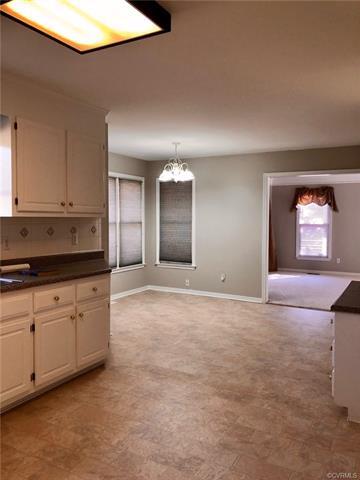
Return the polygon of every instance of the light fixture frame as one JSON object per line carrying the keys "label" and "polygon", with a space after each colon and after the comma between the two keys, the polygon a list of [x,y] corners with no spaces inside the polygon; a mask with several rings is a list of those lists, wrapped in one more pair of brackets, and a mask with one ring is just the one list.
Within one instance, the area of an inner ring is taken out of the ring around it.
{"label": "light fixture frame", "polygon": [[[171,32],[171,14],[166,10],[155,0],[124,0],[153,22],[161,29],[160,31],[147,34],[101,46],[82,51],[70,45],[63,41],[58,39],[47,33],[5,12],[0,11],[1,15],[34,31],[82,55],[104,49],[132,42],[154,36],[160,35],[166,33]],[[0,0],[0,6],[10,2],[11,0]],[[96,0],[100,2],[102,0]]]}

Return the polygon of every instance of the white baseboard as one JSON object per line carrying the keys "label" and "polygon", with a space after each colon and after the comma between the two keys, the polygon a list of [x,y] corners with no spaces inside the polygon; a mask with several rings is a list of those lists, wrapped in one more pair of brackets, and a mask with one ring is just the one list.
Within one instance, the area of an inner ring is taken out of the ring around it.
{"label": "white baseboard", "polygon": [[[292,273],[290,272],[299,273],[312,273],[326,275],[344,276],[359,277],[360,279],[360,273],[358,272],[348,272],[330,271],[318,270],[306,269],[284,268],[278,268],[278,271]],[[275,273],[277,272],[273,272],[271,273]]]}
{"label": "white baseboard", "polygon": [[121,298],[135,294],[143,292],[147,290],[148,290],[148,286],[144,286],[142,287],[141,287],[125,291],[117,293],[111,295],[111,301],[114,301]]}
{"label": "white baseboard", "polygon": [[262,299],[257,297],[250,297],[238,295],[216,292],[212,292],[199,290],[183,289],[184,288],[167,287],[155,285],[146,285],[146,286],[118,293],[111,296],[111,300],[116,300],[122,298],[126,296],[131,295],[149,290],[163,292],[184,294],[217,298],[233,300],[255,303],[262,303]]}

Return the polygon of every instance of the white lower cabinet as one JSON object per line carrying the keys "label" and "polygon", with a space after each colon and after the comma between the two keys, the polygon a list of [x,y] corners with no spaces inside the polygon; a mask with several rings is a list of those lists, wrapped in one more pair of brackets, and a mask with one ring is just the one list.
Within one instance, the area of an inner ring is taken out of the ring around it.
{"label": "white lower cabinet", "polygon": [[2,404],[10,399],[25,395],[33,389],[31,377],[32,372],[33,348],[32,334],[30,331],[30,317],[26,317],[2,323],[0,328],[1,376],[0,387],[0,399]]}
{"label": "white lower cabinet", "polygon": [[105,357],[107,353],[109,337],[107,322],[109,307],[108,300],[99,302],[85,303],[84,305],[78,306],[77,327],[77,367],[83,367],[95,362],[100,359]]}
{"label": "white lower cabinet", "polygon": [[73,307],[65,310],[60,310],[35,317],[35,341],[34,345],[35,357],[35,385],[37,386],[49,383],[74,372],[75,368],[75,311]]}
{"label": "white lower cabinet", "polygon": [[[36,394],[44,389],[105,360],[108,352],[110,313],[109,304],[110,276],[106,274],[82,279],[29,289],[24,293],[11,292],[0,295],[0,358],[1,362],[0,401],[2,408],[8,408],[14,404]],[[88,291],[90,287],[97,299],[76,302],[76,292]]]}
{"label": "white lower cabinet", "polygon": [[360,423],[360,326],[360,314],[350,313],[337,311],[335,314],[335,339],[333,380],[332,389],[335,402],[337,405],[348,408],[348,420]]}

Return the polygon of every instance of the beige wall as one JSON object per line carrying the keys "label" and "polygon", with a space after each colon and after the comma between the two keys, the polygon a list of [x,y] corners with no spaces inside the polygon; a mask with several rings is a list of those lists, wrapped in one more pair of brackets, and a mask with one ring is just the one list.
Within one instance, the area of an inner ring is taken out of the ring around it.
{"label": "beige wall", "polygon": [[[196,177],[196,262],[198,267],[195,271],[164,269],[154,266],[156,238],[155,231],[155,179],[161,171],[162,162],[150,162],[148,169],[146,196],[147,213],[146,222],[146,255],[147,259],[146,284],[185,288],[185,279],[190,279],[190,289],[227,293],[261,298],[262,211],[263,189],[263,173],[290,171],[301,171],[360,168],[360,146],[354,147],[282,152],[190,159],[189,163]],[[220,281],[220,273],[226,273],[227,277],[225,284]]]}
{"label": "beige wall", "polygon": [[[296,260],[296,212],[290,212],[290,207],[294,194],[295,186],[273,186],[271,196],[273,227],[274,231],[279,268],[345,272],[360,273],[360,256],[359,252],[360,238],[360,184],[335,184],[334,188],[339,211],[332,214],[332,257],[330,261]],[[340,258],[340,264],[336,263],[336,258]]]}
{"label": "beige wall", "polygon": [[[114,154],[109,152],[108,160],[109,164],[109,171],[119,173],[139,176],[146,177],[147,169],[147,162],[135,158]],[[141,287],[145,285],[145,268],[124,272],[119,272],[112,274],[111,283],[111,290],[112,294],[120,293],[129,290]],[[148,187],[147,179],[145,178],[145,193]],[[107,242],[107,237],[103,239],[106,244]]]}

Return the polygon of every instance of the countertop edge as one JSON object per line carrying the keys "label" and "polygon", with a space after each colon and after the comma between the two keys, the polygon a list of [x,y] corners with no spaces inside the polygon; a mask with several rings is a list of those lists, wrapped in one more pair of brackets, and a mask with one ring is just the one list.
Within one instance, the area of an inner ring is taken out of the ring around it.
{"label": "countertop edge", "polygon": [[331,307],[331,311],[335,312],[339,312],[356,314],[360,314],[360,281],[354,280],[349,283],[349,284],[341,295]]}
{"label": "countertop edge", "polygon": [[12,292],[32,288],[36,288],[40,286],[49,285],[83,278],[105,274],[111,273],[111,268],[106,268],[98,270],[86,272],[71,273],[67,274],[66,273],[62,274],[57,278],[51,278],[51,279],[44,277],[40,279],[38,278],[36,282],[32,283],[32,282],[17,283],[6,286],[2,286],[0,290],[1,295]]}

